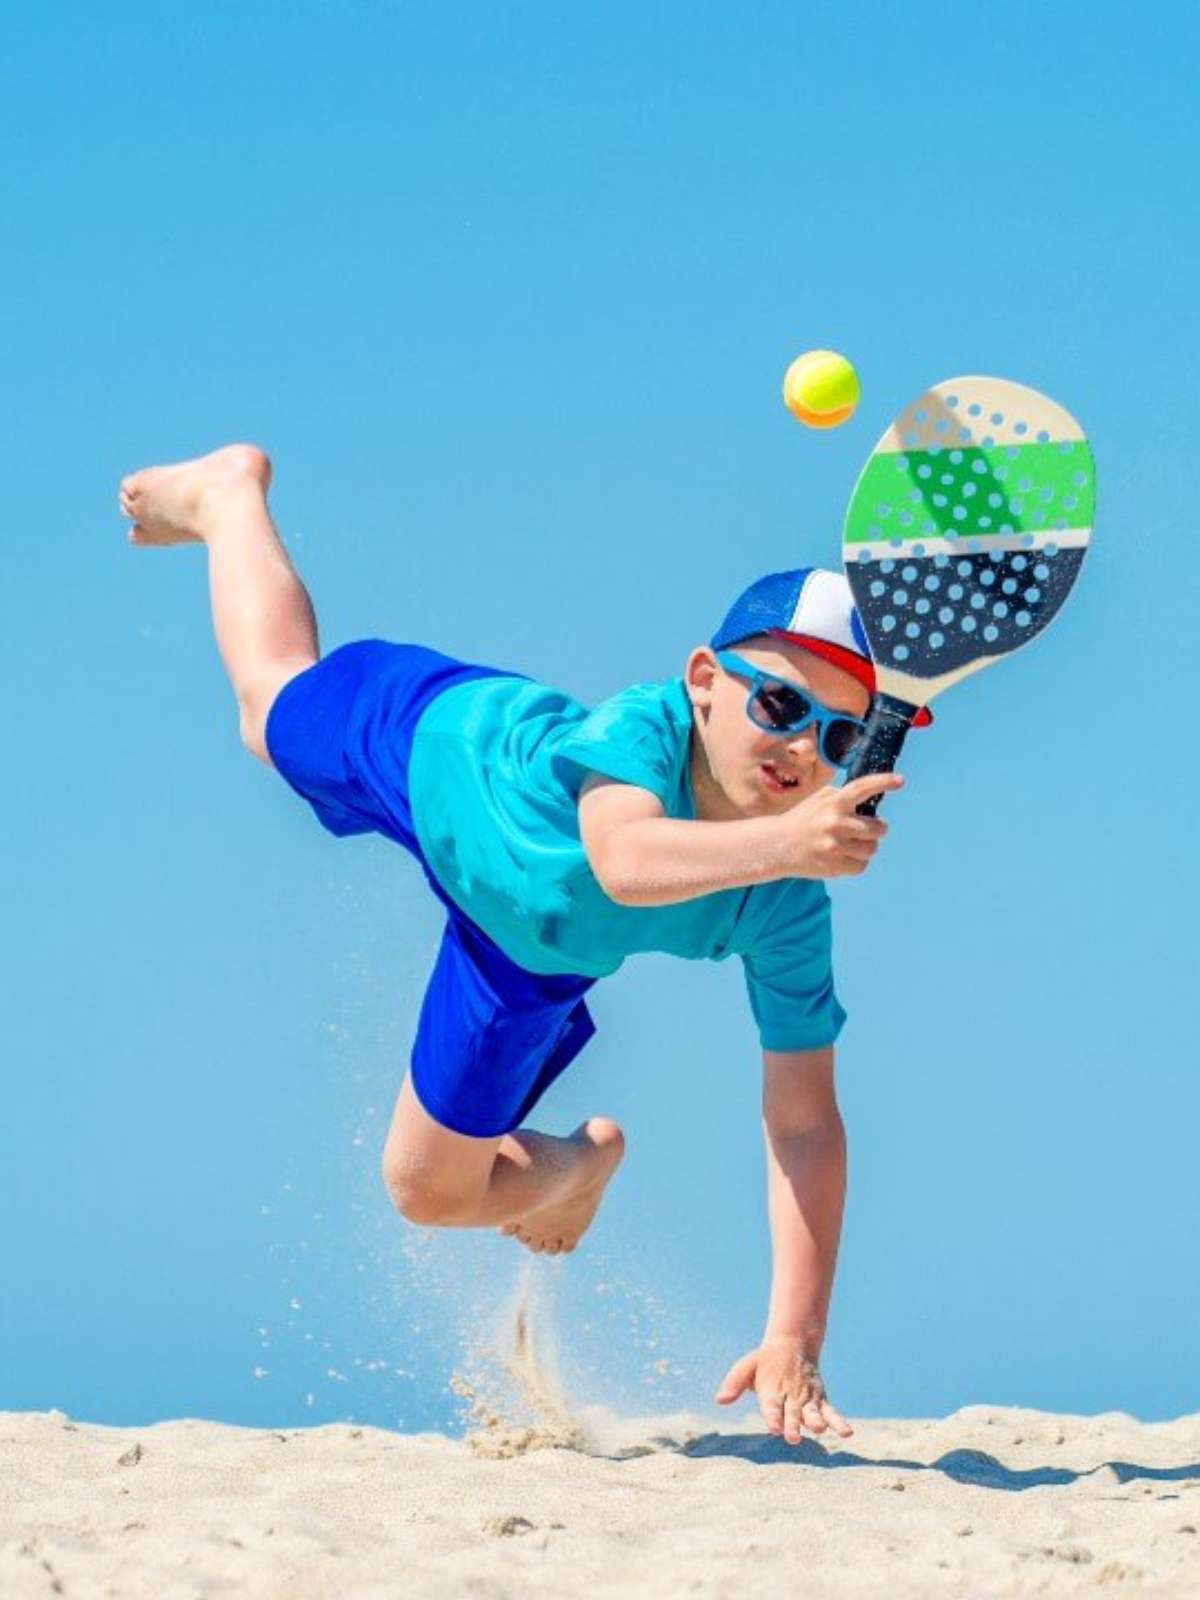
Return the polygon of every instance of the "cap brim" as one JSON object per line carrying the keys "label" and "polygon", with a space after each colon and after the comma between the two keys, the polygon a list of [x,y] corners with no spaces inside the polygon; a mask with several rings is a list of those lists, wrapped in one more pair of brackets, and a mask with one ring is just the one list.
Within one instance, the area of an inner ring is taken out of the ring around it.
{"label": "cap brim", "polygon": [[[871,660],[835,643],[809,635],[789,632],[783,629],[773,628],[768,631],[773,635],[806,649],[851,675],[873,695],[876,691],[875,665]],[[924,727],[933,723],[933,715],[927,706],[922,706],[913,719],[912,727]]]}

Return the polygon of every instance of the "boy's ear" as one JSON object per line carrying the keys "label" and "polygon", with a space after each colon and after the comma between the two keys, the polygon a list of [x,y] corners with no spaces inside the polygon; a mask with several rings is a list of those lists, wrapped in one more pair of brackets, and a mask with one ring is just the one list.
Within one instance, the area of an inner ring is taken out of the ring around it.
{"label": "boy's ear", "polygon": [[693,707],[697,709],[706,709],[711,706],[718,667],[714,652],[706,645],[692,650],[685,665],[684,682]]}

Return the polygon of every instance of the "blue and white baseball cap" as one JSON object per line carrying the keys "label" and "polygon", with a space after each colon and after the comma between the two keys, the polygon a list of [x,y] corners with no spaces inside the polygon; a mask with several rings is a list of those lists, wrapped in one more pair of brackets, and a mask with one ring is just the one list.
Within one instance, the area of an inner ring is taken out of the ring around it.
{"label": "blue and white baseball cap", "polygon": [[[809,650],[854,676],[873,695],[876,689],[875,670],[867,639],[845,575],[819,568],[801,568],[770,574],[758,579],[737,597],[709,644],[713,650],[724,649],[756,634],[771,634]],[[925,726],[933,720],[928,708],[923,708],[914,720],[914,726]]]}

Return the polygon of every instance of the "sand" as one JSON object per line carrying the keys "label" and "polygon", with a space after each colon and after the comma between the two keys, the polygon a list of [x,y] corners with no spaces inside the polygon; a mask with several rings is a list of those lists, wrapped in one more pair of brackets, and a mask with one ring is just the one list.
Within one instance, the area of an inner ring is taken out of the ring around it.
{"label": "sand", "polygon": [[1200,1415],[1148,1425],[1122,1413],[1085,1417],[973,1405],[942,1420],[860,1420],[854,1440],[827,1446],[809,1439],[795,1449],[761,1432],[751,1415],[623,1420],[585,1412],[572,1418],[573,1442],[555,1441],[555,1429],[487,1427],[466,1441],[339,1424],[272,1432],[193,1419],[123,1429],[72,1421],[60,1413],[0,1413],[0,1595],[168,1599],[222,1595],[354,1600],[394,1597],[574,1595],[1069,1596],[1098,1590],[1179,1597],[1200,1595]]}
{"label": "sand", "polygon": [[177,1600],[226,1595],[291,1600],[382,1600],[386,1597],[673,1596],[938,1597],[1069,1596],[1096,1592],[1200,1598],[1200,1415],[1147,1424],[1119,1411],[1088,1417],[975,1404],[939,1420],[855,1420],[855,1437],[789,1445],[766,1434],[752,1399],[732,1411],[628,1418],[567,1398],[560,1379],[552,1292],[531,1268],[491,1333],[475,1336],[450,1384],[462,1407],[464,1437],[400,1433],[346,1423],[274,1431],[189,1419],[121,1429],[47,1413],[0,1413],[0,1600],[63,1595],[76,1600]]}

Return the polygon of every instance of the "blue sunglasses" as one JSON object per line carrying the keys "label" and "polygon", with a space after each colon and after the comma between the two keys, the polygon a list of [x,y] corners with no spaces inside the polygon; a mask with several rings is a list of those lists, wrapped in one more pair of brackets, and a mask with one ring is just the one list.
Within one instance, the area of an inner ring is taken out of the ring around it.
{"label": "blue sunglasses", "polygon": [[731,674],[749,678],[751,685],[746,704],[747,715],[758,728],[773,735],[785,736],[801,732],[814,722],[818,728],[818,745],[823,762],[843,770],[849,767],[865,732],[865,722],[826,707],[816,700],[810,690],[757,667],[732,651],[719,649],[715,654],[720,665]]}

